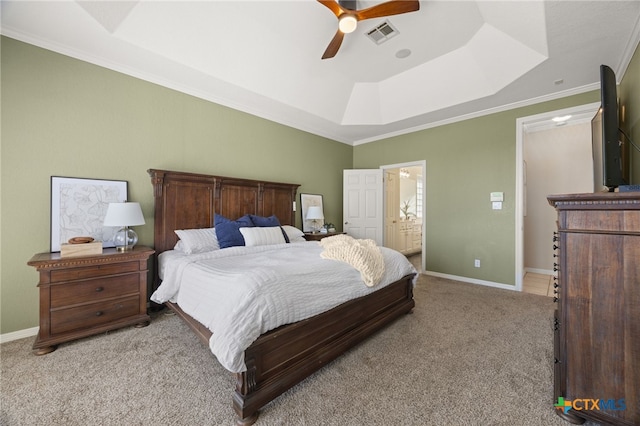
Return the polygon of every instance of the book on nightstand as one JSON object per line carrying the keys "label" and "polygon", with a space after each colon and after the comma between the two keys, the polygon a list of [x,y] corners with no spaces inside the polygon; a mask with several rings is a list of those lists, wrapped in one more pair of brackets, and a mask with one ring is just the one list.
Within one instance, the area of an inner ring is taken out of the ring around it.
{"label": "book on nightstand", "polygon": [[66,243],[61,245],[60,252],[61,257],[87,256],[99,254],[102,254],[102,241],[93,241],[93,242],[77,244],[70,244]]}

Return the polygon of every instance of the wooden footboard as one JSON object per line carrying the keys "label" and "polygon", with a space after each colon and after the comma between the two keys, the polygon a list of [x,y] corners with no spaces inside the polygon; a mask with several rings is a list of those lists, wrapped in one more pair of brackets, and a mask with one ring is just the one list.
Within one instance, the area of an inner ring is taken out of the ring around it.
{"label": "wooden footboard", "polygon": [[[236,388],[233,398],[233,406],[238,416],[237,425],[250,425],[256,421],[259,409],[328,363],[341,355],[397,318],[411,311],[415,305],[413,298],[413,275],[409,275],[373,293],[344,303],[326,312],[305,320],[280,327],[262,335],[245,351],[245,363],[248,371],[236,374]],[[212,333],[173,303],[166,304],[187,322],[196,334],[207,346]]]}
{"label": "wooden footboard", "polygon": [[261,336],[245,352],[246,372],[238,373],[236,389],[233,399],[234,408],[238,416],[238,424],[251,424],[256,421],[258,410],[263,406],[278,396],[386,325],[414,308],[412,274],[374,293],[345,303],[333,309],[303,321],[281,327]]}

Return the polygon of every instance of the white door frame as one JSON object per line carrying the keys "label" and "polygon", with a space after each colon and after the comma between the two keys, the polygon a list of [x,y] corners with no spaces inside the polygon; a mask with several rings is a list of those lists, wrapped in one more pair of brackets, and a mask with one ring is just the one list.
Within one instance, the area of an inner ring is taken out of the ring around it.
{"label": "white door frame", "polygon": [[[426,198],[427,200],[426,192],[426,160],[418,160],[409,162],[386,165],[381,165],[379,169],[398,169],[404,167],[421,167],[422,171],[422,189],[423,187],[422,208],[423,215],[422,224],[422,240],[421,263],[422,271],[426,271],[426,219],[425,215],[426,211]],[[386,192],[383,190],[383,212],[386,208]],[[386,220],[383,214],[383,221]],[[383,222],[383,229],[386,224]]]}
{"label": "white door frame", "polygon": [[[579,106],[518,118],[516,121],[516,179],[515,232],[515,275],[516,291],[522,291],[522,285],[524,274],[524,176],[524,168],[523,164],[524,158],[524,137],[527,127],[549,120],[556,116],[572,115],[573,116],[585,115],[593,117],[600,106],[599,102]],[[550,240],[549,244],[553,244]]]}

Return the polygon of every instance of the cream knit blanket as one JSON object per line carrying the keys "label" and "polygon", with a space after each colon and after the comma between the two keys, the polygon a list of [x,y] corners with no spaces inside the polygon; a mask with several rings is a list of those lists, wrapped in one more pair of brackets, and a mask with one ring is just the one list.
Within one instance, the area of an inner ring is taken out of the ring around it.
{"label": "cream knit blanket", "polygon": [[368,239],[356,239],[344,234],[324,238],[318,242],[324,249],[320,256],[323,258],[336,260],[348,263],[359,271],[363,280],[368,287],[372,287],[379,283],[385,271],[384,259],[380,249],[376,244],[374,240]]}

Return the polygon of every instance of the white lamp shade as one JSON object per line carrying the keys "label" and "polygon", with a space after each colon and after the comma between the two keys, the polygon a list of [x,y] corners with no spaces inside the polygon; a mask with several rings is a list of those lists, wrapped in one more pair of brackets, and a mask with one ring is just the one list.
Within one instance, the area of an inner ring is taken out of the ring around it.
{"label": "white lamp shade", "polygon": [[306,219],[309,220],[320,220],[324,219],[322,208],[319,206],[310,206],[307,211]]}
{"label": "white lamp shade", "polygon": [[144,225],[145,221],[141,209],[140,204],[136,202],[125,202],[121,203],[110,203],[107,210],[104,221],[104,226],[117,226],[121,227],[126,226],[131,226]]}

